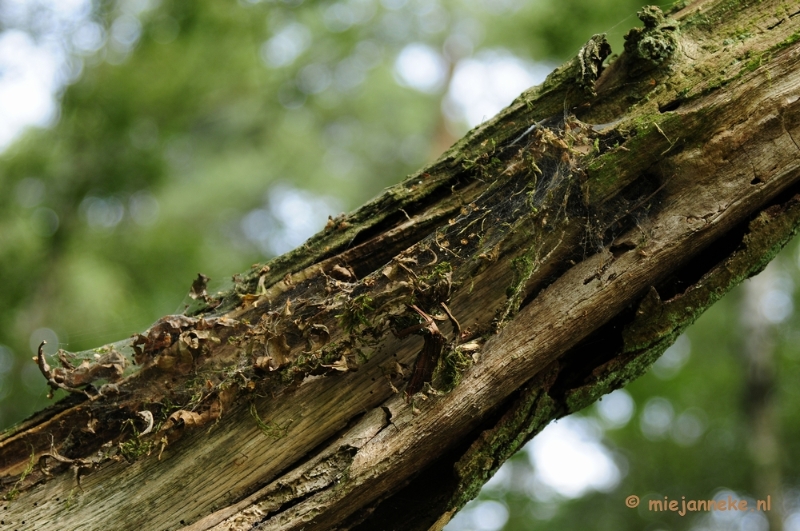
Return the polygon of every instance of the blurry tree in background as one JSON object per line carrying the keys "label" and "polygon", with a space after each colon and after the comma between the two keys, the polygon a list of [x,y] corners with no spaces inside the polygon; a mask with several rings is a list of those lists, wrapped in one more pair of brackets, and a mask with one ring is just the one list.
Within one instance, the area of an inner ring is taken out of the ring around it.
{"label": "blurry tree in background", "polygon": [[[589,35],[606,31],[615,50],[622,49],[622,36],[634,23],[639,1],[585,0],[348,0],[336,2],[105,1],[0,1],[0,168],[0,425],[8,426],[45,405],[47,388],[30,356],[42,339],[52,348],[86,349],[141,331],[162,315],[183,311],[190,282],[199,270],[212,277],[211,289],[224,287],[226,276],[295,247],[323,226],[328,216],[352,209],[440,153],[466,130],[496,113],[527,87],[540,82],[552,67],[576,52]],[[661,358],[648,375],[585,411],[551,426],[507,465],[447,529],[499,530],[544,529],[767,529],[766,514],[703,513],[688,517],[628,509],[622,502],[627,495],[706,499],[718,495],[773,499],[772,529],[800,529],[800,449],[800,425],[798,325],[793,312],[793,287],[799,271],[793,245],[756,281],[713,308]],[[46,126],[19,131],[26,122]]]}

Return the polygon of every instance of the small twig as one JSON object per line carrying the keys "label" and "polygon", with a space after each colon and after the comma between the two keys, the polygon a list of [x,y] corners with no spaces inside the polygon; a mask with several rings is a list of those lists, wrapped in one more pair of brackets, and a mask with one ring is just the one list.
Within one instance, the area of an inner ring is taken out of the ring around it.
{"label": "small twig", "polygon": [[453,251],[442,245],[439,241],[439,235],[438,230],[435,234],[435,238],[434,240],[438,247],[443,250],[460,259],[462,257]]}
{"label": "small twig", "polygon": [[461,327],[459,323],[445,303],[441,302],[440,304],[446,313],[450,320],[455,332],[456,332],[455,341],[457,343],[461,336],[462,331]]}
{"label": "small twig", "polygon": [[53,398],[53,391],[57,389],[62,389],[72,393],[85,394],[90,400],[94,397],[84,390],[68,386],[55,380],[50,366],[46,361],[43,349],[47,342],[43,340],[38,348],[37,356],[35,360],[41,372],[46,379],[48,384],[51,388],[48,398]]}
{"label": "small twig", "polygon": [[544,122],[544,119],[535,123],[531,126],[512,142],[508,147],[512,147],[529,134],[537,128],[540,124]]}
{"label": "small twig", "polygon": [[46,459],[49,458],[61,463],[70,465],[73,470],[77,485],[83,492],[81,477],[88,471],[97,467],[99,463],[88,459],[71,459],[61,455],[55,448],[51,437],[51,448],[49,453],[43,453],[39,458],[39,466],[42,473],[47,476],[51,476],[49,469],[46,465]]}
{"label": "small twig", "polygon": [[668,142],[670,144],[669,148],[661,153],[661,156],[665,155],[667,152],[671,150],[675,143],[671,141],[655,121],[653,124],[656,128]]}
{"label": "small twig", "polygon": [[415,362],[411,377],[405,391],[406,397],[409,398],[421,390],[426,382],[430,382],[432,375],[445,344],[445,340],[432,317],[415,305],[410,307],[423,318],[424,322],[405,329],[397,334],[398,337],[404,337],[412,333],[424,330],[428,333],[424,335],[424,345]]}
{"label": "small twig", "polygon": [[397,260],[397,265],[398,265],[408,273],[416,279],[418,279],[418,277],[415,272],[406,266],[401,262]]}
{"label": "small twig", "polygon": [[438,256],[433,249],[429,248],[427,250],[431,252],[433,255],[433,261],[428,264],[422,267],[429,267],[435,265],[438,261]]}

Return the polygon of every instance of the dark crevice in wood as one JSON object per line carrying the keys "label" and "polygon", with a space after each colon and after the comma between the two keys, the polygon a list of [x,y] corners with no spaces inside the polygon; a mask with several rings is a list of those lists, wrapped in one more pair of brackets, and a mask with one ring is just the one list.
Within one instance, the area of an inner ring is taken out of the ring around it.
{"label": "dark crevice in wood", "polygon": [[597,155],[599,156],[624,143],[626,139],[624,135],[620,131],[615,128],[611,128],[610,131],[601,133],[599,139],[597,146],[598,150]]}
{"label": "dark crevice in wood", "polygon": [[439,459],[413,479],[403,488],[390,497],[371,507],[353,515],[348,522],[343,523],[341,528],[353,531],[391,531],[401,529],[405,531],[426,531],[441,515],[442,510],[457,486],[457,481],[453,471],[453,465],[467,447],[450,451]]}
{"label": "dark crevice in wood", "polygon": [[623,242],[617,245],[611,245],[609,248],[610,251],[615,258],[619,258],[626,253],[636,249],[637,246],[631,242]]}
{"label": "dark crevice in wood", "polygon": [[[622,333],[626,325],[633,321],[637,304],[628,307],[594,332],[583,341],[565,353],[559,360],[563,368],[549,394],[561,400],[569,390],[582,386],[591,378],[593,370],[619,355],[623,348],[623,338]],[[693,285],[705,274],[735,251],[741,245],[749,220],[738,225],[700,252],[681,268],[659,283],[656,288],[662,300],[668,300],[684,292],[688,287]]]}
{"label": "dark crevice in wood", "polygon": [[766,203],[752,215],[744,221],[734,227],[712,243],[676,272],[657,286],[657,290],[662,300],[669,300],[685,292],[688,287],[696,283],[704,275],[714,267],[733,253],[741,246],[744,237],[748,230],[749,223],[763,211],[777,205],[782,205],[792,199],[796,194],[800,193],[800,182],[782,192],[772,200]]}
{"label": "dark crevice in wood", "polygon": [[[342,263],[352,267],[355,277],[360,279],[372,273],[389,262],[395,256],[404,250],[413,246],[426,237],[441,224],[442,220],[437,217],[416,224],[395,239],[389,241],[384,237],[376,236],[375,241],[367,241],[358,246],[347,250],[340,255]],[[395,220],[395,224],[400,224],[403,220]],[[404,221],[406,214],[400,213]]]}
{"label": "dark crevice in wood", "polygon": [[513,404],[513,399],[508,399],[504,405],[488,415],[480,427],[461,439],[462,442],[449,450],[414,477],[401,489],[389,497],[351,516],[340,528],[352,531],[427,531],[442,514],[459,486],[459,482],[453,467],[485,429],[491,429],[502,417],[509,405]]}
{"label": "dark crevice in wood", "polygon": [[683,103],[683,99],[676,99],[664,104],[659,106],[659,112],[662,113],[673,111],[677,110]]}
{"label": "dark crevice in wood", "polygon": [[[627,324],[633,321],[637,305],[631,305],[562,356],[558,362],[563,366],[556,381],[549,393],[556,399],[562,399],[568,391],[584,384],[591,378],[593,370],[619,355],[623,348],[622,332]],[[800,182],[783,192],[747,219],[734,227],[701,251],[688,262],[656,286],[656,290],[663,301],[669,300],[682,294],[716,266],[733,254],[741,247],[751,221],[766,209],[787,203],[800,192]]]}
{"label": "dark crevice in wood", "polygon": [[467,175],[459,174],[445,181],[433,191],[418,201],[405,206],[402,210],[398,210],[390,214],[382,221],[358,233],[348,245],[347,249],[356,247],[375,238],[381,238],[384,233],[396,227],[404,222],[410,217],[418,215],[435,206],[452,195],[451,186],[456,192],[466,186],[471,180]]}
{"label": "dark crevice in wood", "polygon": [[[285,512],[311,498],[322,490],[329,488],[335,488],[335,482],[333,486],[326,485],[324,486],[320,485],[317,489],[311,490],[299,496],[295,496],[274,510],[266,513],[255,525],[266,522],[276,515]],[[336,454],[342,454],[347,456],[348,462],[350,462],[357,452],[356,448],[350,447],[341,449]],[[289,484],[285,485],[279,484],[279,488],[274,491],[275,495],[286,489],[293,489],[294,485]]]}
{"label": "dark crevice in wood", "polygon": [[632,321],[635,315],[635,306],[631,305],[619,313],[607,323],[596,330],[580,343],[568,351],[560,358],[559,363],[561,367],[558,377],[548,393],[557,400],[562,401],[569,390],[583,385],[592,374],[593,369],[598,367],[617,356],[622,351],[623,345],[622,332],[625,326]]}

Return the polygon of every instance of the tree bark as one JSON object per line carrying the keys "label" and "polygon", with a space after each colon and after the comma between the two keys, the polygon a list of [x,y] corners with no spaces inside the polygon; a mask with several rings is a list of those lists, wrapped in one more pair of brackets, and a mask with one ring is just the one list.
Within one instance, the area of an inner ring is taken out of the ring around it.
{"label": "tree bark", "polygon": [[642,374],[686,327],[733,286],[762,269],[800,227],[800,7],[775,0],[752,2],[698,1],[665,17],[654,7],[639,13],[645,26],[628,34],[624,52],[606,69],[602,64],[610,50],[603,36],[594,36],[578,55],[491,120],[472,130],[438,160],[348,216],[330,220],[326,229],[298,249],[235,278],[232,290],[208,297],[202,276],[191,291],[202,302],[185,315],[164,317],[141,335],[75,357],[54,370],[39,362],[51,386],[68,391],[66,397],[0,436],[3,526],[16,529],[283,529],[441,529],[503,462],[551,420],[575,412]]}

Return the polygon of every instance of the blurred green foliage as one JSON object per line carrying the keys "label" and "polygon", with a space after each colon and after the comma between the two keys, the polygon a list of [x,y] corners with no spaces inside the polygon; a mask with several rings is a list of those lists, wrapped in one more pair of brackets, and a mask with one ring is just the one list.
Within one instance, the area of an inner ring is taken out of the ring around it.
{"label": "blurred green foliage", "polygon": [[[593,33],[608,32],[614,50],[622,49],[622,37],[636,22],[637,0],[439,0],[245,1],[107,0],[93,4],[73,33],[60,35],[73,69],[81,71],[60,95],[59,118],[50,129],[30,129],[0,155],[0,426],[9,426],[47,404],[47,387],[30,358],[40,339],[51,339],[49,347],[79,351],[124,338],[145,328],[162,315],[183,311],[190,283],[199,271],[212,277],[211,290],[221,289],[231,275],[301,242],[296,238],[322,228],[326,216],[352,209],[433,158],[468,129],[463,108],[460,115],[448,91],[460,64],[474,58],[511,57],[525,64],[558,64],[574,53]],[[692,517],[661,517],[624,507],[627,494],[708,497],[722,487],[755,496],[753,456],[747,450],[748,427],[743,399],[745,364],[742,360],[739,294],[731,295],[710,311],[688,334],[692,344],[687,364],[660,378],[652,372],[627,388],[634,405],[631,421],[612,429],[592,407],[579,416],[598,427],[597,438],[613,456],[621,478],[605,492],[590,490],[572,499],[536,484],[529,454],[518,454],[479,498],[501,502],[502,510],[481,518],[476,502],[451,529],[494,530],[506,510],[508,530],[536,529],[686,529],[707,521]],[[774,327],[779,378],[777,428],[785,456],[799,455],[792,442],[799,426],[795,379],[800,369],[794,314]],[[417,49],[438,60],[441,83],[413,87],[397,68],[402,54]],[[642,429],[643,415],[656,396],[662,413],[672,407],[672,429],[657,435]],[[36,10],[53,9],[46,3],[30,2],[28,22],[0,20],[2,31],[23,30],[40,39]],[[690,440],[668,435],[686,410],[702,433]],[[792,249],[780,257],[784,277],[798,276]],[[793,486],[800,470],[786,462],[785,483]],[[91,30],[102,37],[93,45],[75,39]]]}

